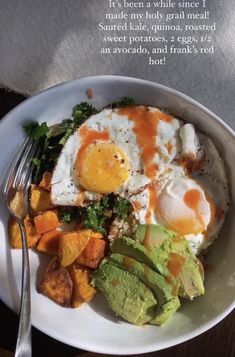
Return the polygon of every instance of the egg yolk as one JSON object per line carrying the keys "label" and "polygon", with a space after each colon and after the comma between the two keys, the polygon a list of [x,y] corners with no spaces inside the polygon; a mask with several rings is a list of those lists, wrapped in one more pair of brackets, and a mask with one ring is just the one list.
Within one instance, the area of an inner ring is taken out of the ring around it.
{"label": "egg yolk", "polygon": [[180,234],[184,235],[191,234],[196,234],[201,233],[205,230],[203,226],[201,226],[197,219],[195,219],[188,217],[187,217],[173,221],[168,222],[168,228],[177,232]]}
{"label": "egg yolk", "polygon": [[203,232],[206,228],[203,215],[200,211],[199,206],[201,198],[201,192],[196,189],[191,189],[187,191],[186,191],[183,198],[185,205],[195,212],[195,216],[193,217],[185,217],[171,222],[171,224],[175,231],[176,231],[182,234],[195,234]]}
{"label": "egg yolk", "polygon": [[123,151],[113,143],[107,142],[101,142],[99,143],[93,143],[87,147],[81,160],[77,160],[75,169],[78,181],[85,189],[93,192],[105,194],[113,192],[126,182],[129,176],[129,169],[130,171],[129,163]]}
{"label": "egg yolk", "polygon": [[211,205],[207,200],[202,190],[197,187],[192,181],[188,181],[188,186],[192,186],[187,188],[187,180],[179,179],[174,182],[169,184],[168,188],[160,195],[158,202],[158,214],[168,228],[173,230],[183,235],[190,234],[196,234],[205,232],[211,219]]}

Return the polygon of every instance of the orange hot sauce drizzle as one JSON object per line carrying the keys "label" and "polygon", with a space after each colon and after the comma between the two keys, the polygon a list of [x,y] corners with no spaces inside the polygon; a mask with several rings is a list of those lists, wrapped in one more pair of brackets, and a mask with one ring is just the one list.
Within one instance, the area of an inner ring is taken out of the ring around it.
{"label": "orange hot sauce drizzle", "polygon": [[201,194],[197,189],[189,189],[184,195],[184,201],[187,206],[193,210],[194,210],[197,216],[197,218],[201,226],[203,231],[206,229],[204,221],[203,216],[200,211],[199,206]]}
{"label": "orange hot sauce drizzle", "polygon": [[156,188],[154,182],[148,186],[149,196],[148,208],[145,216],[146,222],[147,224],[151,224],[151,219],[152,211],[153,213],[156,209],[157,205],[157,195]]}
{"label": "orange hot sauce drizzle", "polygon": [[205,160],[206,156],[204,154],[203,157],[199,160],[192,160],[188,158],[183,158],[179,160],[179,164],[182,166],[189,176],[191,176],[193,173],[194,172],[200,171],[202,169],[205,162]]}
{"label": "orange hot sauce drizzle", "polygon": [[159,120],[165,121],[166,122],[171,123],[173,119],[173,116],[169,114],[165,113],[161,111],[157,113]]}
{"label": "orange hot sauce drizzle", "polygon": [[[148,225],[147,224],[146,229],[145,235],[143,243],[147,249],[150,249],[151,247],[151,235],[150,226]],[[151,215],[151,213],[149,214]],[[150,217],[151,220],[151,216]]]}
{"label": "orange hot sauce drizzle", "polygon": [[112,285],[115,287],[119,285],[120,283],[119,279],[117,278],[116,278],[112,280]]}
{"label": "orange hot sauce drizzle", "polygon": [[208,232],[209,232],[211,227],[212,227],[216,216],[219,220],[222,215],[222,210],[218,207],[215,204],[208,192],[205,192],[205,194],[206,198],[210,205],[211,217],[210,221],[207,227],[207,230],[205,236],[206,240],[208,237]]}
{"label": "orange hot sauce drizzle", "polygon": [[131,269],[132,268],[135,266],[135,260],[132,258],[127,256],[127,257],[124,258],[123,263],[124,266]]}
{"label": "orange hot sauce drizzle", "polygon": [[172,241],[176,243],[178,243],[184,239],[182,235],[181,234],[177,234],[171,238]]}
{"label": "orange hot sauce drizzle", "polygon": [[181,272],[183,268],[185,262],[185,258],[177,253],[171,252],[169,255],[169,259],[167,263],[167,267],[169,271],[174,278],[177,278]]}
{"label": "orange hot sauce drizzle", "polygon": [[82,164],[87,147],[91,144],[98,140],[102,140],[104,141],[109,140],[110,136],[108,131],[99,131],[92,129],[91,129],[85,124],[84,124],[80,127],[79,132],[82,142],[82,144],[78,152],[77,159],[77,161],[78,165],[76,165],[77,175],[79,178],[79,173],[80,169],[82,166]]}
{"label": "orange hot sauce drizzle", "polygon": [[[151,112],[147,107],[141,106],[133,106],[128,107],[124,107],[119,109],[119,115],[126,115],[129,119],[134,122],[134,126],[133,130],[136,136],[137,143],[142,150],[141,157],[144,163],[145,169],[145,174],[151,181],[148,188],[149,192],[149,202],[148,207],[145,218],[147,224],[151,224],[151,218],[152,212],[156,209],[157,203],[157,195],[156,188],[154,184],[156,177],[158,168],[157,164],[153,162],[154,157],[157,152],[157,148],[156,141],[157,131],[159,120],[163,120],[167,122],[172,121],[172,116],[161,112]],[[148,248],[150,245],[150,233],[147,227],[144,243]]]}
{"label": "orange hot sauce drizzle", "polygon": [[141,206],[141,202],[137,200],[133,202],[134,209],[137,211],[140,210]]}
{"label": "orange hot sauce drizzle", "polygon": [[179,288],[179,284],[174,284],[172,288],[172,294],[173,296],[177,296],[178,294]]}
{"label": "orange hot sauce drizzle", "polygon": [[173,147],[171,143],[169,142],[164,145],[166,148],[169,154],[171,154],[173,149]]}

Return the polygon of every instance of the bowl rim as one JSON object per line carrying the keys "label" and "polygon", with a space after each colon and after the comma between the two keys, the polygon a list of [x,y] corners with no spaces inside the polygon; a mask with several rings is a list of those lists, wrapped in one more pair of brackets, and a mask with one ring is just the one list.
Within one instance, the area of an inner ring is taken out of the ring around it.
{"label": "bowl rim", "polygon": [[[222,129],[229,133],[235,144],[235,131],[217,115],[200,103],[189,96],[177,90],[156,82],[151,81],[139,78],[117,75],[96,75],[94,76],[89,76],[76,79],[57,84],[46,89],[42,90],[27,98],[11,110],[4,116],[0,119],[0,129],[3,124],[8,118],[10,116],[20,108],[28,103],[32,103],[43,97],[49,93],[54,92],[61,88],[66,88],[72,86],[76,86],[78,83],[80,87],[84,81],[84,86],[87,81],[94,81],[99,80],[104,83],[109,81],[122,82],[124,81],[144,85],[151,86],[159,89],[191,104],[191,105],[207,114],[210,118],[218,123]],[[102,348],[98,346],[95,348],[91,349],[80,341],[78,348],[91,352],[121,355],[147,353],[162,350],[179,344],[187,341],[205,332],[217,324],[233,311],[235,307],[235,297],[234,301],[222,312],[216,317],[210,321],[205,323],[200,327],[190,332],[184,334],[172,340],[170,339],[168,343],[158,343],[157,349],[153,349],[154,346],[139,348],[135,350],[133,347],[121,351],[109,348]],[[66,344],[70,343],[69,340],[65,341],[53,331],[49,330],[44,326],[42,331],[41,326],[34,322],[34,326],[51,337],[57,339]],[[9,306],[7,302],[3,298],[4,303]]]}
{"label": "bowl rim", "polygon": [[62,82],[40,91],[27,98],[21,103],[19,104],[2,117],[0,121],[0,127],[7,118],[9,114],[10,115],[28,102],[36,100],[41,97],[60,88],[64,87],[65,88],[71,85],[76,85],[76,83],[81,82],[90,81],[98,79],[105,81],[111,80],[120,81],[120,82],[124,80],[135,83],[156,87],[177,97],[191,103],[193,106],[198,108],[203,111],[210,116],[215,120],[231,135],[234,140],[235,138],[235,131],[216,114],[207,108],[199,102],[195,100],[189,96],[175,89],[173,89],[165,85],[155,82],[147,80],[140,78],[131,77],[119,75],[96,75],[92,76],[88,76]]}

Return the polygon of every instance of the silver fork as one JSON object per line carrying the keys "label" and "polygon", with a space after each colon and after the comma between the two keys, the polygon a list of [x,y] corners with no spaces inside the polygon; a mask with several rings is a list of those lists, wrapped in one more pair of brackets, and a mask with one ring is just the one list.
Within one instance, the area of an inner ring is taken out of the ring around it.
{"label": "silver fork", "polygon": [[26,139],[11,166],[6,182],[4,191],[7,205],[11,213],[17,220],[20,228],[22,240],[22,274],[21,293],[20,316],[18,333],[15,354],[16,357],[29,357],[32,355],[31,338],[31,315],[30,270],[26,233],[23,221],[28,212],[28,190],[31,180],[34,165],[32,159],[39,156],[39,144],[31,139]]}

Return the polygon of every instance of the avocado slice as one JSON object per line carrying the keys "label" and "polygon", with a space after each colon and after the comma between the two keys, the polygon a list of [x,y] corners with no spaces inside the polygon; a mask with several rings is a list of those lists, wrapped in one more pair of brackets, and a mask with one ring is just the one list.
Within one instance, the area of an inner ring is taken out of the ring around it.
{"label": "avocado slice", "polygon": [[[198,258],[194,254],[191,249],[187,240],[183,237],[173,237],[164,241],[160,248],[156,252],[158,260],[168,269],[169,273],[168,277],[179,282],[179,289],[178,294],[182,297],[192,299],[197,296],[203,295],[205,292],[204,283],[204,271],[202,266]],[[160,252],[168,252],[167,262],[164,258]]]}
{"label": "avocado slice", "polygon": [[112,253],[117,253],[121,254],[125,256],[128,256],[138,261],[138,262],[146,264],[154,270],[160,273],[164,276],[168,275],[168,270],[163,266],[161,264],[157,259],[157,255],[155,250],[151,248],[147,248],[143,245],[136,241],[128,237],[122,237],[114,240],[110,248]]}
{"label": "avocado slice", "polygon": [[167,282],[163,276],[152,269],[148,265],[140,263],[136,260],[130,257],[126,256],[117,253],[113,253],[108,259],[112,261],[114,265],[115,264],[121,269],[125,270],[136,276],[152,290],[154,294],[158,301],[158,305],[162,306],[161,305],[170,300],[174,297],[172,291],[172,285]]}
{"label": "avocado slice", "polygon": [[196,257],[192,252],[186,239],[182,237],[175,236],[165,239],[158,249],[151,246],[146,247],[130,238],[124,237],[116,239],[111,246],[112,253],[117,253],[131,257],[138,261],[138,262],[146,264],[154,270],[163,275],[174,287],[179,295],[186,298],[192,299],[197,296],[204,294],[203,276],[202,269]]}
{"label": "avocado slice", "polygon": [[158,303],[156,313],[154,317],[150,322],[151,324],[161,325],[165,323],[177,310],[180,306],[180,302],[178,297],[173,295],[172,285],[166,282],[165,278],[144,264],[142,264],[130,257],[127,257],[116,253],[111,255],[110,260],[119,267],[124,270],[126,270],[136,276],[151,289],[157,299]]}
{"label": "avocado slice", "polygon": [[151,245],[152,248],[157,248],[162,244],[165,239],[171,238],[177,235],[177,233],[166,229],[163,226],[154,224],[143,224],[138,226],[134,234],[133,235],[133,239],[134,239],[138,242],[146,246]]}
{"label": "avocado slice", "polygon": [[163,305],[162,305],[161,309],[161,313],[156,315],[149,323],[153,324],[154,325],[162,325],[177,311],[180,306],[180,301],[178,297],[175,297]]}
{"label": "avocado slice", "polygon": [[154,318],[157,305],[157,302],[151,290],[135,276],[124,270],[120,269],[109,261],[106,258],[95,273],[92,281],[93,285],[101,291],[105,296],[111,308],[115,313],[131,323],[138,325],[142,325],[148,322]]}

